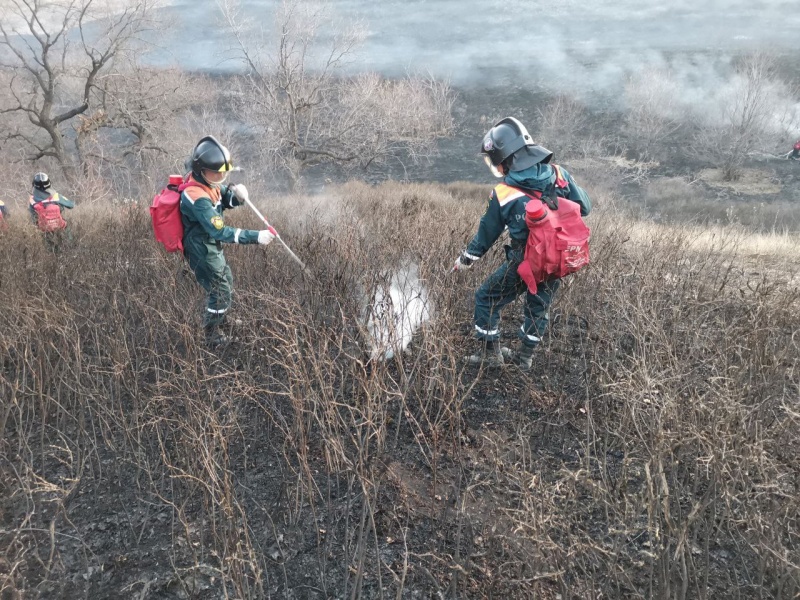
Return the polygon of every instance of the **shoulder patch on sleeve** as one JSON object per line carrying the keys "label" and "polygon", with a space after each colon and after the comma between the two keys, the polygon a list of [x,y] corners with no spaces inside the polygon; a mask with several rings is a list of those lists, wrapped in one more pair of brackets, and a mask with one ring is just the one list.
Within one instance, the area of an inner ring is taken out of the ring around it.
{"label": "shoulder patch on sleeve", "polygon": [[212,217],[210,220],[211,224],[216,228],[214,229],[221,230],[224,226],[224,221],[222,217],[217,215],[217,216]]}

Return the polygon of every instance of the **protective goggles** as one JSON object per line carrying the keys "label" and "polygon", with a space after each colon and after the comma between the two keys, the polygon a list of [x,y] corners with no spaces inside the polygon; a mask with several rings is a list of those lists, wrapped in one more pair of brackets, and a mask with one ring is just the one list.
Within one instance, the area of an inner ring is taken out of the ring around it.
{"label": "protective goggles", "polygon": [[497,178],[503,178],[504,176],[503,172],[496,166],[492,163],[488,155],[484,154],[483,159],[486,164],[489,168],[493,175]]}
{"label": "protective goggles", "polygon": [[217,186],[225,182],[227,179],[229,172],[228,170],[224,168],[216,171],[209,169],[203,169],[203,176],[207,182],[213,185],[213,186]]}

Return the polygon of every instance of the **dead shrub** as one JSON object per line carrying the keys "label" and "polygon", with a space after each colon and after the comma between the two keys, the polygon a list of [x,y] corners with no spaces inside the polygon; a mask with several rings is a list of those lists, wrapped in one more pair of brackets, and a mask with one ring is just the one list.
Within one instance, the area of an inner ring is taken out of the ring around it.
{"label": "dead shrub", "polygon": [[624,95],[627,108],[625,115],[625,127],[628,139],[645,159],[652,156],[658,143],[662,143],[680,129],[681,123],[677,83],[668,71],[652,69],[636,73],[629,78],[625,86]]}
{"label": "dead shrub", "polygon": [[587,154],[580,151],[586,149],[587,139],[585,131],[589,121],[586,107],[573,97],[565,95],[559,95],[537,110],[540,118],[538,130],[534,137],[539,144],[549,148],[558,148],[559,158]]}
{"label": "dead shrub", "polygon": [[[797,474],[799,355],[795,246],[784,236],[751,258],[740,229],[722,227],[716,232],[639,222],[616,210],[611,190],[594,190],[593,265],[566,282],[552,312],[553,327],[536,356],[533,375],[476,371],[460,361],[471,339],[472,291],[501,258],[494,252],[461,277],[444,275],[484,209],[484,187],[353,183],[331,191],[323,211],[314,197],[262,198],[281,234],[315,274],[304,280],[278,246],[226,249],[236,283],[233,331],[240,341],[213,353],[203,346],[198,322],[203,295],[177,256],[164,256],[152,240],[145,206],[125,218],[86,206],[76,224],[79,243],[57,256],[47,252],[33,228],[17,223],[0,235],[0,251],[6,260],[0,294],[0,370],[0,590],[7,595],[44,597],[177,595],[252,598],[291,596],[369,598],[435,594],[464,597],[692,597],[795,598],[800,588]],[[436,316],[416,336],[409,351],[385,362],[367,363],[359,316],[364,292],[381,284],[400,260],[412,260],[427,288]],[[512,336],[519,318],[509,305],[502,329]],[[652,198],[670,199],[668,182],[651,190]],[[244,227],[254,219],[241,210],[231,218]]]}

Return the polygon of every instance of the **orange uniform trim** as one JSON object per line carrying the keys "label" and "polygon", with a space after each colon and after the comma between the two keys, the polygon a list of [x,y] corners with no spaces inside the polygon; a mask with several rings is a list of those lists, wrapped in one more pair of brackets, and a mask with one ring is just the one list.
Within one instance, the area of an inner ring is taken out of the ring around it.
{"label": "orange uniform trim", "polygon": [[197,200],[203,197],[208,197],[211,201],[215,205],[221,200],[221,193],[219,188],[211,188],[198,182],[190,175],[186,181],[186,186],[183,191],[192,202],[193,203]]}
{"label": "orange uniform trim", "polygon": [[564,176],[563,176],[561,168],[557,165],[551,165],[553,168],[556,176],[555,185],[558,188],[562,189],[568,187],[568,183]]}
{"label": "orange uniform trim", "polygon": [[494,189],[495,194],[501,206],[513,200],[526,195],[525,193],[518,189],[503,183],[497,185]]}

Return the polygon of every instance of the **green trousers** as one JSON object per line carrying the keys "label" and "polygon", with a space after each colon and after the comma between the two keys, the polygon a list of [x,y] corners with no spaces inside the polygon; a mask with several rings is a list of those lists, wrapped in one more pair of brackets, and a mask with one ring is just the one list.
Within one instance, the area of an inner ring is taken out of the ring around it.
{"label": "green trousers", "polygon": [[43,233],[46,248],[51,252],[58,255],[63,249],[71,244],[73,240],[71,229],[68,226],[66,229]]}
{"label": "green trousers", "polygon": [[213,242],[194,241],[186,239],[184,243],[184,254],[196,276],[198,283],[207,291],[207,301],[202,323],[207,330],[213,328],[224,322],[226,315],[231,305],[233,286],[232,272],[226,261],[222,250]]}

